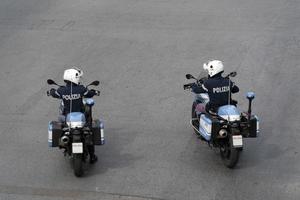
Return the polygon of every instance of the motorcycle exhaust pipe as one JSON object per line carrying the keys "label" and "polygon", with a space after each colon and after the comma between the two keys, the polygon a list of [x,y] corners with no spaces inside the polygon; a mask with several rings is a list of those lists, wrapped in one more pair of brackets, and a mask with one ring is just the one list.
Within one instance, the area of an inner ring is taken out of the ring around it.
{"label": "motorcycle exhaust pipe", "polygon": [[61,142],[66,145],[67,144],[68,144],[70,140],[68,136],[62,136],[61,138]]}
{"label": "motorcycle exhaust pipe", "polygon": [[227,137],[228,133],[226,129],[221,129],[219,132],[219,137],[223,138]]}

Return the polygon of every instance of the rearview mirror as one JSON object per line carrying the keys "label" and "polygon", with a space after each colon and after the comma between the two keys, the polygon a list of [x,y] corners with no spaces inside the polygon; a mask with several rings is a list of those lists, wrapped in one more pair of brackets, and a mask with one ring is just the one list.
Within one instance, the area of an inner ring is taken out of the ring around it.
{"label": "rearview mirror", "polygon": [[186,79],[196,79],[190,74],[186,74]]}
{"label": "rearview mirror", "polygon": [[49,85],[57,85],[52,79],[48,79],[47,82]]}
{"label": "rearview mirror", "polygon": [[237,74],[237,72],[231,72],[230,75],[231,77],[235,77]]}
{"label": "rearview mirror", "polygon": [[98,86],[100,82],[96,80],[97,81],[94,81],[87,86],[93,85],[94,86]]}

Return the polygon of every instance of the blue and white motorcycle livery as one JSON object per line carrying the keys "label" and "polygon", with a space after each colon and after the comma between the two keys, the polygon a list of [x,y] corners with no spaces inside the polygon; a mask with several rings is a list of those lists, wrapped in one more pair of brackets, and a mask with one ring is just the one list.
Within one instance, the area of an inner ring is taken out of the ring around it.
{"label": "blue and white motorcycle livery", "polygon": [[[92,108],[94,105],[94,100],[91,98],[87,98],[83,99],[84,107],[84,113],[80,112],[72,112],[66,115],[67,116],[61,115],[59,121],[50,121],[48,127],[48,143],[49,147],[58,147],[65,150],[64,153],[65,157],[67,155],[71,158],[75,175],[79,177],[83,175],[84,171],[83,169],[83,165],[86,161],[88,156],[88,145],[102,145],[105,143],[104,136],[104,125],[99,119],[93,120],[92,115]],[[46,80],[49,85],[53,85],[60,86],[50,79]],[[97,86],[99,85],[99,81],[95,81],[90,84],[87,87],[92,85]],[[63,103],[61,102],[60,110],[63,109]],[[100,91],[96,91],[98,97],[100,95]],[[50,96],[50,91],[47,91],[47,95]]]}
{"label": "blue and white motorcycle livery", "polygon": [[[241,112],[238,107],[230,104],[219,107],[216,113],[206,111],[202,109],[197,109],[199,105],[204,105],[209,102],[209,97],[207,93],[203,93],[197,94],[192,90],[195,94],[195,99],[192,106],[192,118],[190,123],[195,132],[200,138],[208,143],[211,147],[219,148],[221,157],[225,165],[229,168],[234,168],[238,161],[240,152],[243,148],[243,138],[254,138],[258,136],[259,132],[259,121],[257,116],[251,114],[251,103],[255,96],[254,92],[247,92],[247,98],[249,102],[248,112]],[[184,84],[184,90],[192,89],[193,86],[202,82],[206,78],[196,78],[187,73],[186,78],[195,80],[195,83]],[[236,72],[232,72],[225,78],[228,78],[236,76]],[[230,96],[228,102],[232,102],[231,97]]]}

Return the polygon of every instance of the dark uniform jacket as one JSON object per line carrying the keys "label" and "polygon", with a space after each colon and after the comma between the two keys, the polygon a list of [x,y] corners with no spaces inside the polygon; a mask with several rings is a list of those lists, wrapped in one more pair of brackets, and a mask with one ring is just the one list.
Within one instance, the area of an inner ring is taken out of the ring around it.
{"label": "dark uniform jacket", "polygon": [[[90,98],[94,96],[95,95],[95,91],[91,90],[87,90],[87,88],[82,85],[78,85],[71,83],[67,82],[66,86],[62,86],[60,87],[56,90],[51,90],[50,93],[54,98],[58,98],[62,99],[64,104],[64,108],[63,113],[64,115],[70,112],[83,112],[83,97]],[[72,103],[71,105],[71,101],[72,99]]]}
{"label": "dark uniform jacket", "polygon": [[195,86],[192,88],[195,93],[208,93],[210,100],[207,106],[207,109],[211,110],[216,112],[218,107],[229,104],[228,103],[229,97],[229,91],[231,91],[231,93],[235,93],[239,92],[239,88],[231,81],[227,78],[222,77],[220,73],[212,77],[210,77],[206,80],[203,83],[199,88],[199,86]]}

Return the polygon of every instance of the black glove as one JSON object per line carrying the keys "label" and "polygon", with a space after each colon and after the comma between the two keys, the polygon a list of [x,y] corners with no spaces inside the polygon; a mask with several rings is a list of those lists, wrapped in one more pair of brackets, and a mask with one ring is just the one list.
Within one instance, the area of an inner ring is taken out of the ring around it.
{"label": "black glove", "polygon": [[197,85],[200,86],[205,82],[201,79],[199,80],[197,80]]}
{"label": "black glove", "polygon": [[[56,90],[57,89],[51,88],[50,91],[47,92],[48,97],[49,96],[51,95],[52,96],[55,94]],[[48,94],[49,92],[49,95]]]}
{"label": "black glove", "polygon": [[197,81],[198,86],[199,85],[202,85],[208,78],[207,77],[203,77],[201,78]]}
{"label": "black glove", "polygon": [[99,96],[100,95],[100,91],[92,89],[90,90],[93,94],[94,95]]}

